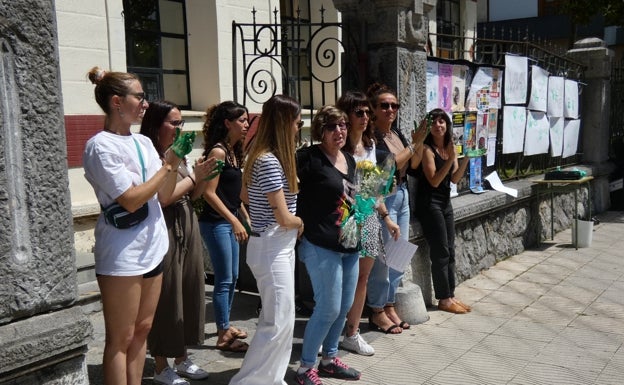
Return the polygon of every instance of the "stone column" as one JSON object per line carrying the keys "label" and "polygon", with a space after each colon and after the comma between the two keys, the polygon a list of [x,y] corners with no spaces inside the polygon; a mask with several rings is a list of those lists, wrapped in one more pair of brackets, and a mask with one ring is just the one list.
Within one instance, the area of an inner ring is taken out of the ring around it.
{"label": "stone column", "polygon": [[72,306],[77,296],[77,288],[71,208],[68,184],[65,135],[60,82],[54,2],[50,0],[0,0],[0,228],[0,316],[0,381],[4,384],[83,384],[88,382],[84,356],[92,328],[90,323],[78,308]]}
{"label": "stone column", "polygon": [[[409,139],[414,120],[420,120],[426,113],[426,55],[425,48],[427,33],[424,15],[436,4],[436,0],[334,0],[335,7],[341,12],[343,25],[346,31],[358,34],[359,44],[358,48],[360,57],[365,57],[366,84],[361,85],[365,88],[373,82],[379,82],[387,85],[396,90],[401,107],[399,111],[397,126]],[[422,286],[426,302],[430,303],[431,291],[431,280],[428,262],[421,259],[429,256],[418,253],[412,260],[412,264],[405,275],[404,284],[411,280]],[[426,309],[422,306],[423,314],[413,315],[421,318],[420,323],[427,318]],[[409,187],[413,197],[415,189],[415,181],[411,179]],[[416,291],[411,284],[407,292],[421,294],[420,287]],[[397,298],[397,309],[401,305]]]}
{"label": "stone column", "polygon": [[597,38],[586,38],[575,43],[574,48],[568,51],[567,55],[576,61],[582,63],[587,67],[583,82],[587,84],[582,88],[581,101],[582,142],[583,146],[583,162],[592,168],[592,175],[596,178],[592,183],[592,202],[593,212],[601,212],[610,208],[609,175],[614,170],[614,165],[609,161],[610,113],[610,102],[611,92],[610,81],[611,71],[614,59],[614,52],[601,40]]}

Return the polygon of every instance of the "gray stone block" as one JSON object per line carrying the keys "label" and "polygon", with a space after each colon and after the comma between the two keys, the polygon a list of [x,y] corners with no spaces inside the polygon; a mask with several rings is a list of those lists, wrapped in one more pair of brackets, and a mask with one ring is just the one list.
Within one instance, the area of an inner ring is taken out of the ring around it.
{"label": "gray stone block", "polygon": [[404,281],[403,286],[398,289],[395,298],[395,309],[400,318],[411,325],[415,325],[423,323],[430,320],[421,290],[419,286],[413,283]]}

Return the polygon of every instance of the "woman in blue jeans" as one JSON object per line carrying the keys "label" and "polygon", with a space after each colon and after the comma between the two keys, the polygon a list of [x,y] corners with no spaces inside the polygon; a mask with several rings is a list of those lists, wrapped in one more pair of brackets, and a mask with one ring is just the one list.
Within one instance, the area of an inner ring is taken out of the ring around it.
{"label": "woman in blue jeans", "polygon": [[246,242],[248,235],[243,222],[249,222],[249,218],[240,197],[242,185],[242,143],[249,127],[247,108],[235,102],[227,101],[208,108],[203,129],[204,141],[204,155],[206,159],[213,157],[225,163],[220,174],[207,182],[201,195],[207,204],[198,205],[200,232],[210,255],[214,274],[213,305],[216,325],[218,330],[217,349],[241,352],[247,351],[248,344],[238,340],[248,337],[246,333],[230,325],[229,319],[235,291],[235,287],[239,272],[239,242]]}
{"label": "woman in blue jeans", "polygon": [[[346,316],[353,302],[358,275],[358,265],[359,255],[357,247],[344,246],[340,239],[342,221],[349,217],[354,194],[355,159],[342,149],[347,139],[347,115],[333,106],[324,106],[313,118],[311,130],[312,140],[320,143],[297,151],[297,172],[300,184],[297,205],[297,215],[303,219],[305,227],[299,249],[299,257],[306,266],[314,292],[315,307],[305,329],[300,367],[295,377],[299,385],[321,385],[318,375],[349,380],[360,379],[360,372],[344,364],[337,356],[339,339],[345,324]],[[318,369],[314,368],[320,345],[324,348]]]}
{"label": "woman in blue jeans", "polygon": [[[410,162],[413,168],[420,163],[426,130],[420,129],[412,132],[412,144],[408,144],[401,131],[392,126],[398,115],[399,104],[395,91],[384,85],[376,83],[369,87],[367,94],[373,107],[374,123],[378,152],[383,151],[394,154],[397,167],[396,176],[397,182],[396,193],[385,198],[385,203],[389,217],[400,226],[401,239],[409,240],[410,210],[406,171]],[[387,333],[396,334],[401,333],[403,329],[409,329],[410,325],[400,319],[394,308],[395,295],[404,273],[388,267],[379,257],[375,262],[368,281],[368,304],[372,311],[370,324]],[[388,242],[392,236],[385,228],[384,235],[384,242]]]}

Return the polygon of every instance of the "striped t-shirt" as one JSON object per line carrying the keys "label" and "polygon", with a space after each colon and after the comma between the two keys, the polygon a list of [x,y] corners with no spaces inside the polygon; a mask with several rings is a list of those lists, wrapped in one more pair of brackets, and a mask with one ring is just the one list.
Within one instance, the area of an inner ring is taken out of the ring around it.
{"label": "striped t-shirt", "polygon": [[249,213],[251,221],[251,227],[254,232],[260,233],[276,223],[275,215],[269,204],[266,194],[272,192],[283,190],[288,210],[295,215],[296,210],[297,194],[290,193],[287,180],[282,167],[278,159],[271,153],[266,153],[257,158],[253,165],[251,183],[248,187],[249,205]]}

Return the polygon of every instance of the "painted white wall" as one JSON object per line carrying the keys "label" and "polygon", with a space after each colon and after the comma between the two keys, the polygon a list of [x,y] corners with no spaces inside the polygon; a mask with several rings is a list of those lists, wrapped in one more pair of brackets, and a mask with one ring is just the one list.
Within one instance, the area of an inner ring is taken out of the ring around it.
{"label": "painted white wall", "polygon": [[471,0],[464,0],[460,2],[460,18],[461,26],[462,30],[465,35],[466,39],[464,39],[464,59],[469,60],[473,59],[470,54],[471,48],[475,42],[470,38],[476,38],[476,32],[477,24],[476,26],[477,14],[477,3]]}
{"label": "painted white wall", "polygon": [[489,8],[490,21],[495,21],[535,17],[538,15],[538,0],[525,0],[521,1],[515,0],[489,0]]}
{"label": "painted white wall", "polygon": [[125,39],[124,26],[122,16],[122,0],[56,0],[56,10],[58,34],[60,69],[64,111],[65,115],[84,114],[102,114],[101,110],[94,100],[93,93],[93,86],[86,76],[87,72],[96,65],[108,70],[126,71]]}

